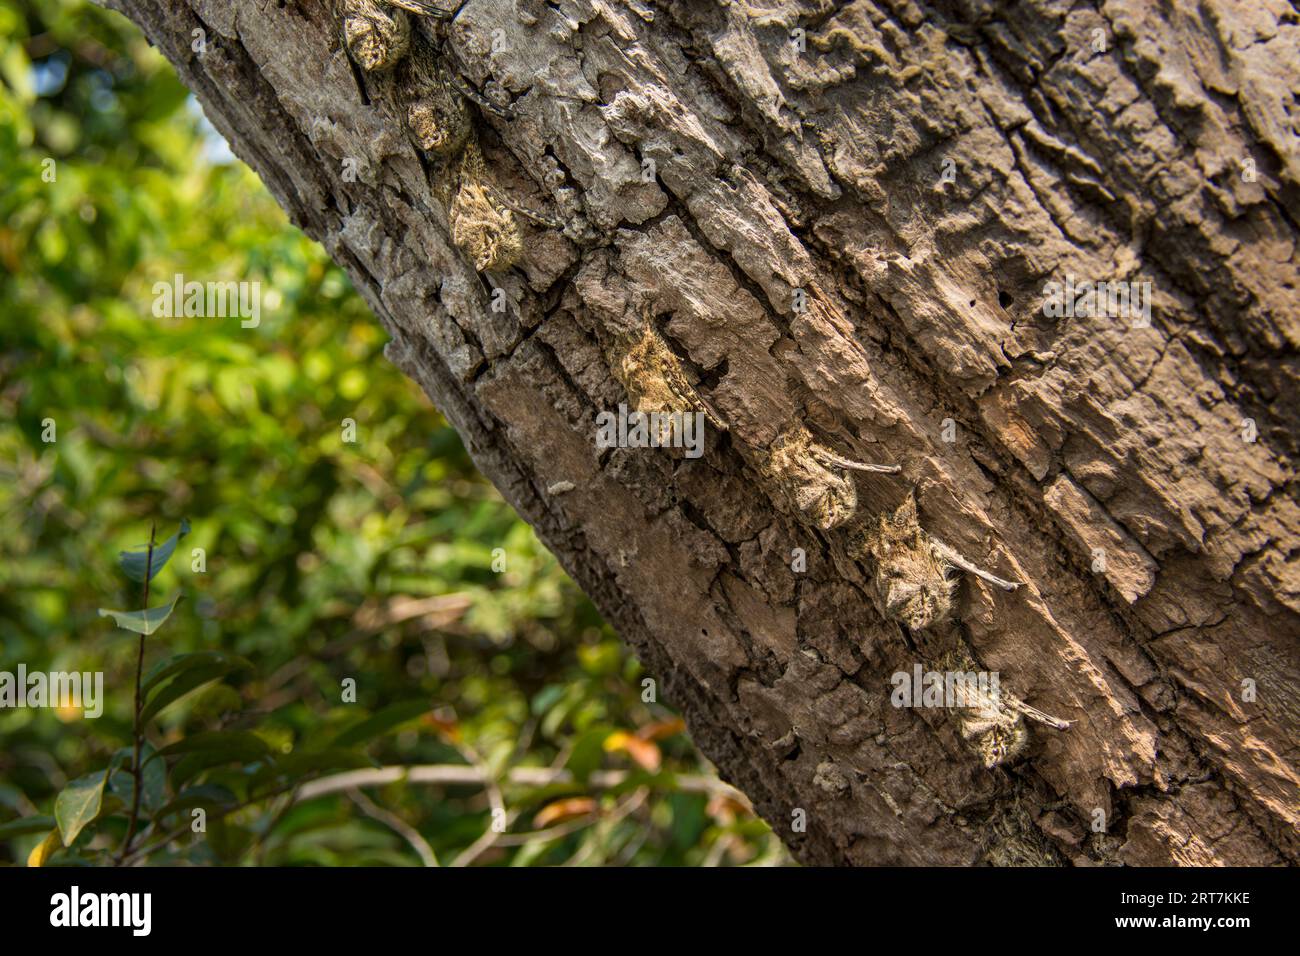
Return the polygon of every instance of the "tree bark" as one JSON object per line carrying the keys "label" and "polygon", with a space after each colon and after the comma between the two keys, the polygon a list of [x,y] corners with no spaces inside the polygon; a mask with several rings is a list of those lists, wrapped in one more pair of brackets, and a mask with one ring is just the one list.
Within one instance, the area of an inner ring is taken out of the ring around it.
{"label": "tree bark", "polygon": [[[483,275],[452,239],[436,166],[412,143],[385,77],[352,66],[326,0],[107,0],[141,26],[198,96],[208,116],[299,225],[343,265],[393,339],[387,352],[455,424],[475,460],[632,646],[723,777],[745,791],[802,862],[817,864],[1280,864],[1299,858],[1300,516],[1293,468],[1300,428],[1296,233],[1300,194],[1300,17],[1280,0],[1068,3],[961,0],[849,2],[590,0],[470,0],[447,29],[442,54],[456,73],[512,115],[473,108],[488,172],[499,193],[564,224],[563,230],[521,219],[526,248],[519,266]],[[791,508],[762,465],[780,435],[796,422],[841,457],[902,465],[902,473],[856,475],[858,522],[892,511],[914,490],[922,527],[978,565],[1026,585],[1010,593],[963,574],[952,620],[915,632],[883,615],[869,557],[853,550],[853,524],[824,531]],[[594,416],[629,399],[611,370],[609,336],[647,315],[726,429],[710,426],[702,458],[664,449],[597,449]],[[890,676],[925,663],[934,641],[959,641],[1018,698],[1073,723],[1064,731],[1033,723],[1027,756],[989,770],[946,708],[892,707]],[[1044,314],[1047,283],[1150,281],[1150,326],[1121,317]]]}

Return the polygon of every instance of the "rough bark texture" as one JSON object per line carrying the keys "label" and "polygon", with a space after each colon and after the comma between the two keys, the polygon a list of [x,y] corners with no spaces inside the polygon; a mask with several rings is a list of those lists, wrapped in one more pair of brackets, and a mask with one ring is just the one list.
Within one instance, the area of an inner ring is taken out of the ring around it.
{"label": "rough bark texture", "polygon": [[[389,353],[456,425],[475,459],[635,649],[688,719],[695,741],[809,864],[950,864],[994,863],[1279,864],[1299,858],[1300,520],[1293,467],[1300,432],[1296,212],[1300,207],[1300,16],[1280,0],[815,2],[652,2],[648,0],[469,0],[449,30],[445,55],[469,84],[515,107],[513,119],[476,115],[490,176],[506,196],[568,223],[564,232],[528,224],[522,264],[482,278],[450,239],[446,205],[378,78],[352,68],[325,0],[113,0],[175,64],[211,118],[299,224],[345,267],[393,338]],[[1028,586],[1008,594],[965,576],[951,630],[1019,697],[1074,724],[1063,732],[1036,725],[1026,761],[988,771],[944,710],[891,707],[889,674],[911,670],[926,639],[882,618],[844,530],[818,531],[783,509],[756,464],[786,423],[800,420],[841,456],[902,464],[902,474],[857,478],[861,513],[892,510],[914,487],[923,526],[976,562]],[[711,430],[702,459],[660,449],[597,450],[593,416],[626,400],[597,334],[650,314],[729,430]],[[1152,282],[1151,328],[1112,318],[1044,318],[1043,284],[1066,276]],[[489,288],[504,289],[508,310],[492,311]],[[794,548],[807,550],[807,572],[791,571]],[[207,52],[192,51],[193,30],[206,30]]]}

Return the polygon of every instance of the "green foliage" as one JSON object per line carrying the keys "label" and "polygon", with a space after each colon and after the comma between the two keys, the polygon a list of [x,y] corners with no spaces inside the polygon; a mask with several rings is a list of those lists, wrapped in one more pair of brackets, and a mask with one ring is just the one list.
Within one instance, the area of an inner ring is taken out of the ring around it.
{"label": "green foliage", "polygon": [[[89,720],[76,707],[0,709],[0,864],[113,863],[121,853],[135,796],[134,698],[139,643],[110,625],[136,632],[143,644],[140,824],[130,856],[161,864],[413,865],[426,853],[388,825],[385,814],[407,821],[441,863],[454,862],[491,827],[493,786],[507,806],[509,830],[472,862],[492,864],[774,862],[785,858],[772,834],[714,784],[683,790],[682,775],[710,775],[663,704],[641,702],[641,670],[532,533],[475,471],[457,436],[413,385],[383,359],[384,333],[324,251],[294,230],[254,176],[227,156],[169,67],[126,20],[81,0],[0,0],[0,397],[0,670],[104,672],[104,716]],[[238,318],[155,317],[153,287],[180,274],[197,281],[259,281],[264,296],[261,325],[243,329]],[[341,787],[294,799],[339,771],[429,766],[479,770],[489,783],[424,783],[391,774],[355,797]],[[155,546],[149,571],[137,546],[154,524],[181,529]],[[569,777],[537,783],[518,772],[568,768]],[[142,612],[145,582],[169,602]],[[491,570],[495,548],[507,555],[505,572]],[[356,422],[356,442],[344,441],[343,420]]]}

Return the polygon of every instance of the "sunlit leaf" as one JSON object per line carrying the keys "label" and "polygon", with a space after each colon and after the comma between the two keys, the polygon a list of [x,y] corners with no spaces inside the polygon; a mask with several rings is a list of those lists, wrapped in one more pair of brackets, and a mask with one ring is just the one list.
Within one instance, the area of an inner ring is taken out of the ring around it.
{"label": "sunlit leaf", "polygon": [[458,723],[453,717],[444,715],[432,710],[421,718],[421,722],[448,740],[454,743],[461,740],[461,731]]}
{"label": "sunlit leaf", "polygon": [[534,826],[540,829],[548,826],[591,815],[596,812],[598,805],[596,799],[589,797],[573,797],[555,801],[544,806],[535,816],[533,822]]}
{"label": "sunlit leaf", "polygon": [[582,817],[587,817],[594,813],[598,805],[592,797],[565,797],[565,800],[557,800],[538,810],[537,815],[533,817],[533,823],[538,829]]}
{"label": "sunlit leaf", "polygon": [[609,735],[603,744],[607,752],[622,751],[628,753],[637,764],[647,771],[654,772],[658,770],[662,761],[661,751],[656,744],[633,735],[620,731]]}
{"label": "sunlit leaf", "polygon": [[671,718],[671,719],[650,723],[639,728],[635,735],[641,739],[655,741],[665,739],[685,732],[686,728],[685,722],[680,718]]}
{"label": "sunlit leaf", "polygon": [[752,813],[752,808],[724,791],[711,796],[706,808],[708,815],[723,824],[728,825],[734,823],[737,818]]}
{"label": "sunlit leaf", "polygon": [[63,847],[59,830],[54,829],[30,852],[27,862],[27,867],[41,868],[55,852]]}
{"label": "sunlit leaf", "polygon": [[112,617],[119,628],[147,636],[155,632],[171,615],[181,596],[179,592],[168,604],[140,611],[121,611],[100,608],[98,612],[101,617],[107,616]]}

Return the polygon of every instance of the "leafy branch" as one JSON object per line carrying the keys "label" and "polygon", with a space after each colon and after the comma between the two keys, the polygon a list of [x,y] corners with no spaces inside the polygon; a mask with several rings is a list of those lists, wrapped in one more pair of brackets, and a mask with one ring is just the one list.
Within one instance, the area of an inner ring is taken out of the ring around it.
{"label": "leafy branch", "polygon": [[[134,690],[133,727],[133,753],[131,773],[133,778],[132,801],[128,827],[118,859],[118,864],[129,853],[138,823],[142,785],[141,750],[142,740],[141,717],[142,708],[141,693],[146,635],[142,632],[139,637]],[[156,525],[151,522],[150,538],[148,543],[143,578],[143,606],[147,609],[149,605],[149,593],[152,574],[156,531]]]}

